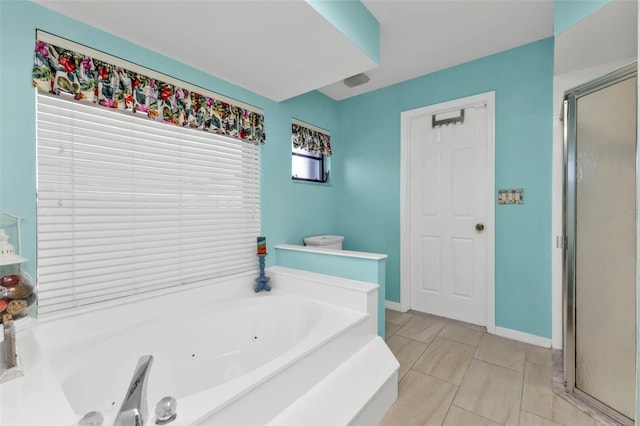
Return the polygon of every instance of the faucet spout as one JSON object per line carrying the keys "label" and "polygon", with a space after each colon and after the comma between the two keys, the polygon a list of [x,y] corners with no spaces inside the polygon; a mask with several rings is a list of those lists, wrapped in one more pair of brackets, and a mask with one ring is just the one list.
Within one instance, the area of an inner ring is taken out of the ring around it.
{"label": "faucet spout", "polygon": [[114,426],[143,426],[148,416],[147,397],[147,381],[153,360],[153,355],[143,356],[139,359],[123,402],[115,421]]}

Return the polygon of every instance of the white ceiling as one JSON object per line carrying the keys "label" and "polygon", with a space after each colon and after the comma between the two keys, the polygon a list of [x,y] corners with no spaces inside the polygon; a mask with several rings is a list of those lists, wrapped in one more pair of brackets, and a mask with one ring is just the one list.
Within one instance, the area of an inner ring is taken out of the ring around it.
{"label": "white ceiling", "polygon": [[368,84],[350,89],[340,82],[324,87],[320,91],[337,100],[363,93],[512,48],[553,35],[554,11],[552,0],[364,0],[362,2],[377,19],[380,25],[380,66],[365,73],[372,79]]}
{"label": "white ceiling", "polygon": [[[336,100],[340,100],[518,46],[553,35],[553,0],[361,0],[380,23],[380,64],[375,63],[345,36],[302,0],[164,0],[153,2],[142,0],[126,0],[126,13],[118,13],[114,20],[113,7],[122,10],[124,1],[100,0],[34,0],[39,4],[162,54],[276,101],[280,101],[317,89]],[[350,89],[342,83],[342,79],[364,71],[371,79],[368,83]],[[156,25],[157,31],[149,31],[150,25],[138,25],[141,15],[148,24],[166,22],[167,11],[171,12],[173,25]]]}

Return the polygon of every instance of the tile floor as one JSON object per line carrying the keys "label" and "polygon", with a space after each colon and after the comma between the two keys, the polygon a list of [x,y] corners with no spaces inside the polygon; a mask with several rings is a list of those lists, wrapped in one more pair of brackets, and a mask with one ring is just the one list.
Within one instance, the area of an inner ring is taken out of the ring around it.
{"label": "tile floor", "polygon": [[398,399],[383,419],[381,425],[399,426],[412,425],[482,426],[499,425],[548,426],[562,425],[597,426],[597,421],[552,392],[552,359],[551,350],[488,334],[481,327],[415,312],[401,313],[387,310],[386,315],[386,342],[400,363]]}

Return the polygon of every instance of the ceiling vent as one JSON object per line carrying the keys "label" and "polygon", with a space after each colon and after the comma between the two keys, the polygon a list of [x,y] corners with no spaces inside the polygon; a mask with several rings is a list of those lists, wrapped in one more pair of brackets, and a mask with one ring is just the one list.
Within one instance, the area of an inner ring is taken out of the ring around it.
{"label": "ceiling vent", "polygon": [[367,83],[370,79],[368,76],[363,73],[360,73],[345,79],[343,81],[345,85],[351,88]]}

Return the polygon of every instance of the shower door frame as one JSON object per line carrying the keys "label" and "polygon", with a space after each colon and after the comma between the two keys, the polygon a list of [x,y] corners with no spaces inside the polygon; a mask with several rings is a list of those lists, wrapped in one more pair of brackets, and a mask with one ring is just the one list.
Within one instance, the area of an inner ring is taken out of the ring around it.
{"label": "shower door frame", "polygon": [[[628,79],[637,76],[637,63],[635,62],[615,71],[565,92],[563,104],[563,129],[564,157],[563,238],[564,253],[563,258],[563,370],[565,392],[571,395],[582,402],[590,408],[613,419],[623,425],[633,425],[635,422],[614,409],[587,394],[576,387],[576,310],[575,299],[576,249],[576,184],[575,180],[576,172],[576,101],[581,97]],[[636,141],[636,177],[639,169],[638,146]],[[638,211],[638,197],[636,197],[636,211]]]}

